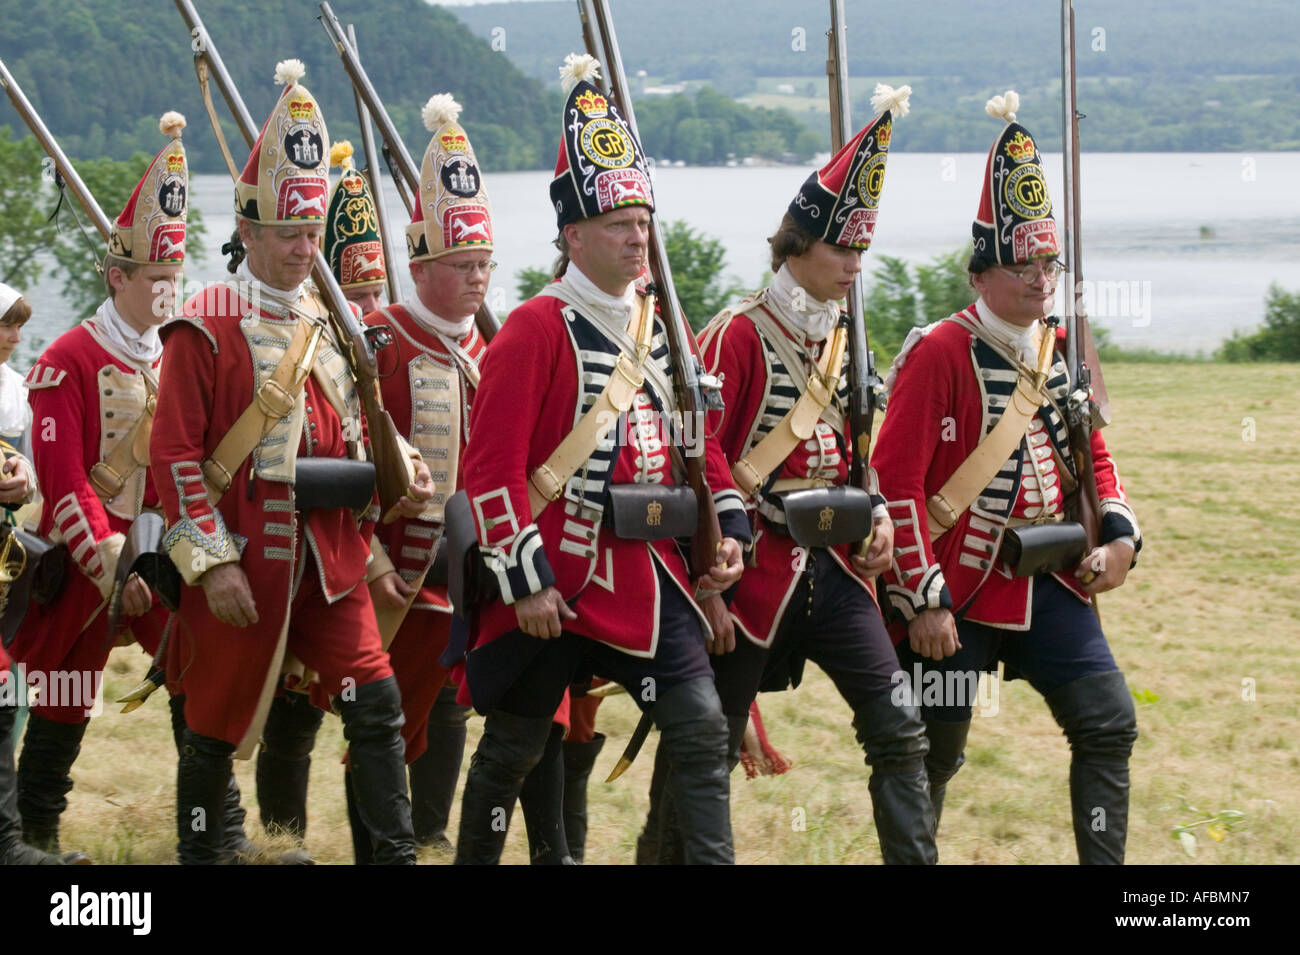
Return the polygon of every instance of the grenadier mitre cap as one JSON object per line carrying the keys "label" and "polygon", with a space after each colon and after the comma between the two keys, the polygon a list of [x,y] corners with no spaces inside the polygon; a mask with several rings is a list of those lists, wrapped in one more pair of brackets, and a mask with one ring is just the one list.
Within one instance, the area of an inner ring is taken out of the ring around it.
{"label": "grenadier mitre cap", "polygon": [[171,139],[154,159],[135,189],[125,207],[112,226],[108,242],[109,254],[140,264],[176,264],[184,262],[187,211],[188,175],[185,150],[180,137],[187,120],[180,113],[169,110],[160,117],[159,129]]}
{"label": "grenadier mitre cap", "polygon": [[408,252],[412,261],[432,260],[452,252],[473,249],[492,250],[493,242],[490,204],[472,146],[464,129],[457,121],[463,107],[449,94],[443,93],[430,97],[422,111],[423,122],[432,135],[421,165],[418,201],[411,223],[407,228]]}
{"label": "grenadier mitre cap", "polygon": [[331,195],[324,238],[324,254],[341,288],[346,290],[366,287],[383,283],[386,279],[386,267],[375,202],[366,178],[356,169],[352,158],[353,148],[350,142],[342,141],[332,145],[330,152],[330,167],[340,166],[342,173]]}
{"label": "grenadier mitre cap", "polygon": [[822,169],[810,175],[789,206],[789,213],[800,226],[814,236],[830,244],[860,250],[869,248],[874,233],[894,118],[904,117],[909,110],[910,85],[894,88],[878,83],[871,101],[877,115],[869,124],[843,146]]}
{"label": "grenadier mitre cap", "polygon": [[1021,99],[1014,90],[991,98],[985,109],[992,116],[1006,120],[1007,124],[993,145],[988,158],[978,213],[972,227],[974,257],[989,265],[1011,265],[1061,254],[1061,247],[1041,157],[1027,129],[1015,121]]}
{"label": "grenadier mitre cap", "polygon": [[236,185],[235,207],[238,214],[263,225],[288,226],[324,222],[327,213],[329,137],[319,106],[310,91],[297,82],[306,72],[301,60],[289,59],[276,64],[275,83],[286,86],[263,127]]}
{"label": "grenadier mitre cap", "polygon": [[563,88],[568,95],[564,108],[562,137],[554,177],[550,187],[550,196],[556,211],[558,227],[606,213],[625,206],[642,205],[653,211],[654,201],[645,154],[635,135],[613,102],[608,100],[592,83],[599,75],[599,63],[591,56],[570,53],[560,71]]}

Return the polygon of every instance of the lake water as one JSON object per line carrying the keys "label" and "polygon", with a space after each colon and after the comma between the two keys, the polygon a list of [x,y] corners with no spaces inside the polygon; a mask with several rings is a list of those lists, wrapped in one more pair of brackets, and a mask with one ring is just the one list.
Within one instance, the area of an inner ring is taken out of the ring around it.
{"label": "lake water", "polygon": [[[1091,285],[1091,313],[1094,323],[1109,328],[1116,344],[1190,353],[1211,351],[1234,330],[1251,330],[1260,324],[1269,283],[1300,290],[1300,153],[1220,154],[1085,154],[1081,172],[1084,249],[1083,275]],[[657,168],[654,181],[661,219],[681,219],[722,241],[727,251],[727,273],[746,286],[757,286],[767,269],[766,242],[795,191],[814,166],[807,167]],[[874,256],[883,254],[923,263],[965,243],[977,207],[986,154],[949,155],[898,153],[891,156],[876,234],[863,266],[869,276]],[[525,266],[546,267],[553,259],[554,216],[548,198],[549,171],[489,174],[485,180],[493,205],[497,268],[489,301],[501,317],[517,304],[514,275]],[[232,187],[225,176],[202,175],[192,180],[191,202],[201,210],[208,229],[203,255],[193,254],[187,281],[209,281],[225,274],[218,249],[233,228]],[[47,281],[31,291],[33,333],[49,340],[71,322],[61,312],[57,287]],[[1053,197],[1062,196],[1060,155],[1045,156]],[[408,221],[391,183],[386,183],[387,208],[398,227]],[[404,291],[412,286],[403,269]]]}

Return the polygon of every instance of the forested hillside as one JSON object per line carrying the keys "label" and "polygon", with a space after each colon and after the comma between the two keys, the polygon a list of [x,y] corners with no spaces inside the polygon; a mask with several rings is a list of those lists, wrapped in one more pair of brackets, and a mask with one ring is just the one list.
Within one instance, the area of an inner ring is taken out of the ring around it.
{"label": "forested hillside", "polygon": [[[215,173],[224,170],[199,97],[187,27],[169,0],[0,0],[0,55],[67,152],[75,158],[107,156],[121,159],[140,149],[152,153],[162,146],[156,120],[165,109],[180,109],[190,121],[185,137],[195,169]],[[469,31],[451,12],[414,0],[339,0],[332,5],[343,24],[354,22],[363,63],[412,152],[418,156],[429,138],[420,121],[420,108],[433,92],[451,92],[466,106],[462,119],[486,168],[493,169],[537,168],[553,161],[556,135],[552,118],[558,111],[558,90],[550,93]],[[318,5],[307,0],[267,0],[254,4],[232,0],[195,0],[195,5],[256,121],[263,121],[279,92],[271,79],[277,60],[296,56],[308,66],[304,82],[320,100],[333,139],[358,136],[352,89],[324,30],[316,20]],[[23,127],[6,99],[0,98],[0,125]],[[244,151],[232,124],[226,132],[239,159]],[[225,106],[214,92],[220,116]]]}
{"label": "forested hillside", "polygon": [[[1300,149],[1300,6],[1289,0],[1075,0],[1080,107],[1088,116],[1081,141],[1094,151],[1203,151]],[[978,151],[986,148],[987,121],[982,108],[987,97],[1013,87],[1023,95],[1022,119],[1046,141],[1059,136],[1061,59],[1058,2],[1008,5],[1000,0],[929,0],[913,3],[848,0],[846,14],[855,117],[868,114],[870,90],[877,81],[914,86],[913,113],[899,129],[894,148],[919,151]],[[754,105],[789,109],[826,139],[825,73],[827,0],[610,0],[628,75],[644,71],[646,85],[705,85]],[[550,81],[564,54],[581,43],[575,2],[554,1],[450,7],[479,35],[490,40],[528,74]]]}

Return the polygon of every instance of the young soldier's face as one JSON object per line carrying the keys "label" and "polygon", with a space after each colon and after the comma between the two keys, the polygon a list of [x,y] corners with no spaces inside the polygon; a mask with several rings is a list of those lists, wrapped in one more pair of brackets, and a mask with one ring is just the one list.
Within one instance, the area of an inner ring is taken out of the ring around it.
{"label": "young soldier's face", "polygon": [[476,313],[486,297],[493,263],[490,250],[468,250],[448,254],[435,260],[411,263],[411,273],[419,299],[424,306],[444,320],[456,322]]}
{"label": "young soldier's face", "polygon": [[565,232],[570,248],[570,258],[587,277],[608,294],[621,295],[646,267],[651,215],[644,206],[629,206],[566,226]]}
{"label": "young soldier's face", "polygon": [[22,324],[6,324],[0,323],[0,364],[7,362],[11,357],[21,340]]}
{"label": "young soldier's face", "polygon": [[138,268],[129,279],[123,270],[115,266],[109,269],[110,282],[114,290],[113,301],[118,313],[137,331],[162,324],[174,314],[177,284],[182,270],[182,265],[145,265]]}
{"label": "young soldier's face", "polygon": [[797,281],[812,298],[824,302],[839,301],[845,298],[861,270],[861,251],[818,241],[806,252],[797,256],[790,256],[787,260],[791,273]]}

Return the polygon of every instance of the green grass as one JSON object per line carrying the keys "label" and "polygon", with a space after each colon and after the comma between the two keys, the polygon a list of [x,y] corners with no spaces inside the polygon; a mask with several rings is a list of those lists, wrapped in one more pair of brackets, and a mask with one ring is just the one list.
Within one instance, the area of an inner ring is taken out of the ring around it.
{"label": "green grass", "polygon": [[[1120,364],[1106,367],[1115,420],[1105,433],[1145,532],[1140,563],[1122,588],[1101,598],[1103,626],[1131,687],[1159,697],[1137,708],[1141,735],[1134,751],[1128,859],[1131,863],[1274,864],[1300,861],[1293,834],[1300,803],[1300,536],[1297,525],[1300,379],[1293,366],[1184,363]],[[805,683],[794,693],[764,695],[760,700],[771,741],[795,764],[788,775],[746,781],[739,769],[733,779],[733,824],[740,863],[880,863],[863,763],[846,706],[823,675],[810,665]],[[949,786],[939,848],[942,862],[1002,864],[1072,863],[1075,859],[1067,789],[1068,747],[1039,696],[1022,681],[1002,685],[997,715],[973,721],[967,764]],[[64,824],[64,846],[86,848],[99,861],[170,863],[174,858],[174,754],[162,694],[128,717],[111,710],[90,725]],[[636,722],[635,708],[626,697],[613,697],[600,710],[599,729],[611,736],[590,783],[590,863],[629,863],[644,814],[655,737],[629,772],[613,785],[602,782]],[[341,781],[339,720],[327,716],[313,761],[308,843],[321,862],[351,861]],[[1170,836],[1173,827],[1197,821],[1183,801],[1210,813],[1235,809],[1245,813],[1245,826],[1216,843],[1200,830],[1195,861]],[[146,662],[137,650],[119,649],[109,667],[109,694],[133,685]],[[522,826],[516,813],[505,861],[527,861]],[[237,765],[247,807],[254,807],[251,764]],[[1244,418],[1253,419],[1255,441],[1243,440]],[[445,855],[425,853],[423,863],[447,864]],[[470,720],[471,751],[481,723]]]}

